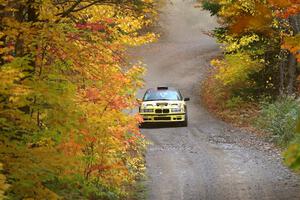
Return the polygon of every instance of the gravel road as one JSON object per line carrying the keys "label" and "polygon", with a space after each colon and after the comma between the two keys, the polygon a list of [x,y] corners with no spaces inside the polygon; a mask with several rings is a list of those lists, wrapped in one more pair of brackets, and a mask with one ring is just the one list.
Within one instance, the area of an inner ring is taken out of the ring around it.
{"label": "gravel road", "polygon": [[[215,19],[210,17],[209,13],[202,11],[198,8],[194,8],[194,2],[189,0],[171,0],[162,10],[160,21],[163,35],[158,42],[135,50],[134,57],[147,63],[146,88],[159,86],[171,86],[179,88],[183,93],[185,97],[190,97],[192,101],[188,102],[189,118],[189,126],[185,128],[163,127],[159,128],[143,129],[142,133],[152,142],[148,149],[146,157],[149,179],[146,184],[148,188],[148,200],[196,200],[209,199],[213,200],[224,199],[256,199],[260,200],[267,199],[300,199],[300,181],[298,177],[287,169],[281,162],[280,155],[270,144],[263,142],[252,134],[234,128],[214,118],[201,106],[200,97],[200,83],[207,71],[210,58],[219,53],[219,47],[213,39],[205,35],[203,31],[211,30],[216,24]],[[140,91],[140,96],[145,91]]]}

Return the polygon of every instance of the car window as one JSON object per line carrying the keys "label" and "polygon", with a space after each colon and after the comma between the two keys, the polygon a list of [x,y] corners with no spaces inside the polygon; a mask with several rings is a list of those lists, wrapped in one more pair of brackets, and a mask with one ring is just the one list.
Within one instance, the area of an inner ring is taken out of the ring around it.
{"label": "car window", "polygon": [[143,99],[144,101],[148,101],[163,100],[181,100],[182,98],[179,92],[170,90],[159,90],[155,91],[150,91],[146,92],[146,93]]}

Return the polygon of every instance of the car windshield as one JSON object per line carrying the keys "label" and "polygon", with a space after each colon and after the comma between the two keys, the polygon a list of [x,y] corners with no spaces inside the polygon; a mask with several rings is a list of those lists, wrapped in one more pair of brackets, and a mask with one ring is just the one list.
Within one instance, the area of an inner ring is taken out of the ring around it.
{"label": "car windshield", "polygon": [[146,93],[143,99],[145,101],[149,101],[166,100],[181,100],[182,98],[179,92],[178,91],[170,90],[158,90],[156,91],[150,91],[146,92]]}

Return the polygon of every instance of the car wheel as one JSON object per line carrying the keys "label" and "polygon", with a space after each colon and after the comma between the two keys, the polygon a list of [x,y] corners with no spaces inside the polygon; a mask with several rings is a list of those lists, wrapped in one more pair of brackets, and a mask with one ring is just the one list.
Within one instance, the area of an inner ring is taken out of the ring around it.
{"label": "car wheel", "polygon": [[187,127],[188,125],[188,123],[187,118],[186,120],[182,122],[182,127]]}
{"label": "car wheel", "polygon": [[139,126],[140,129],[146,128],[150,128],[152,126],[148,123],[142,122],[144,123],[140,123]]}
{"label": "car wheel", "polygon": [[145,126],[145,124],[144,123],[140,123],[139,126],[139,128],[144,128]]}
{"label": "car wheel", "polygon": [[180,126],[183,127],[187,127],[188,125],[188,121],[187,114],[185,114],[185,120],[182,122],[180,122]]}

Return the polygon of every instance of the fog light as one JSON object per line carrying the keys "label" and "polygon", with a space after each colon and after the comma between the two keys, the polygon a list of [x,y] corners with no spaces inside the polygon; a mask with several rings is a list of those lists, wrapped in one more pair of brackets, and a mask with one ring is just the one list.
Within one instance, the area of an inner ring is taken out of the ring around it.
{"label": "fog light", "polygon": [[172,108],[171,111],[174,112],[181,112],[183,110],[180,108]]}

